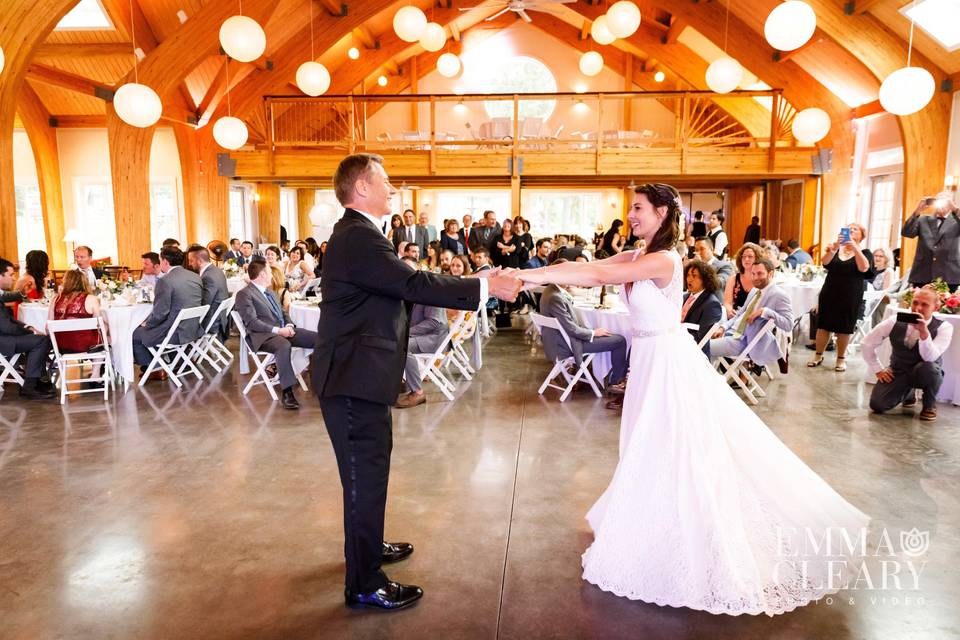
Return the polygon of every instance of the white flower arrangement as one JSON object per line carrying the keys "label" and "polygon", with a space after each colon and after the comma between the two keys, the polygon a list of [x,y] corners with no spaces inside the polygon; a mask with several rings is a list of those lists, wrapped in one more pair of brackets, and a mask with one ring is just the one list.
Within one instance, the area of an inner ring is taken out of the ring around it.
{"label": "white flower arrangement", "polygon": [[229,259],[224,262],[223,269],[225,275],[229,278],[237,277],[242,271],[241,267],[238,265],[234,259]]}

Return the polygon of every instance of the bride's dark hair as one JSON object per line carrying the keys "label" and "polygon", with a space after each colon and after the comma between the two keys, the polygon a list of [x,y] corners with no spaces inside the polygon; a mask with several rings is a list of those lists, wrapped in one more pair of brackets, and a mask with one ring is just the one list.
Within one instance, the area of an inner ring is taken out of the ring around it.
{"label": "bride's dark hair", "polygon": [[635,194],[644,194],[654,207],[667,206],[667,213],[660,227],[645,250],[646,254],[664,250],[673,250],[679,237],[679,219],[681,214],[679,192],[673,187],[663,183],[647,183],[635,187]]}

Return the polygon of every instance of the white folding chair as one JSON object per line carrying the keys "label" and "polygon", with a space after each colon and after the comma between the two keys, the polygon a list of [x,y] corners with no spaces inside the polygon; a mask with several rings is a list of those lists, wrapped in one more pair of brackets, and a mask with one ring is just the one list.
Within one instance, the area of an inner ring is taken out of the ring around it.
{"label": "white folding chair", "polygon": [[716,368],[724,377],[725,382],[732,380],[745,394],[752,404],[758,404],[756,396],[765,397],[765,392],[746,365],[750,358],[750,353],[763,337],[772,331],[775,325],[773,319],[768,319],[754,337],[739,355],[731,361],[723,357],[717,358]]}
{"label": "white folding chair", "polygon": [[858,321],[848,344],[848,352],[855,352],[864,337],[869,333],[873,326],[873,314],[882,302],[886,292],[884,291],[867,290],[863,296],[865,310],[863,315]]}
{"label": "white folding chair", "polygon": [[[698,349],[702,349],[710,340],[718,328],[722,325],[722,321],[718,321],[712,325],[701,340],[697,344]],[[695,331],[699,330],[700,326],[694,323],[681,323],[682,328]],[[690,334],[692,338],[694,336]]]}
{"label": "white folding chair", "polygon": [[230,297],[223,300],[219,305],[216,313],[212,315],[205,328],[202,336],[191,347],[190,358],[199,363],[204,360],[219,373],[224,366],[228,366],[233,358],[233,354],[220,340],[215,326],[218,319],[222,319],[226,323],[235,302],[235,297]]}
{"label": "white folding chair", "polygon": [[443,369],[449,355],[448,349],[451,339],[460,329],[464,320],[465,312],[461,311],[451,324],[447,335],[434,352],[413,354],[416,359],[420,369],[420,381],[430,379],[450,401],[454,400],[453,392],[456,388],[452,381],[444,374]]}
{"label": "white folding chair", "polygon": [[[568,368],[577,368],[574,356],[555,360],[553,368],[547,375],[538,391],[541,396],[548,387],[561,390],[560,401],[564,402],[570,394],[578,381],[582,378],[588,383],[597,397],[601,398],[602,394],[589,368],[596,354],[592,353],[585,353],[579,366],[573,375],[569,373]],[[572,354],[573,348],[569,337],[558,320],[536,313],[531,313],[530,317],[542,336],[544,328],[554,329],[559,331]],[[552,383],[561,374],[567,383],[565,387]]]}
{"label": "white folding chair", "polygon": [[[147,368],[141,375],[138,385],[142,387],[146,382],[152,372],[159,367],[165,371],[178,388],[184,386],[179,377],[192,373],[199,380],[203,380],[203,374],[190,358],[188,351],[197,340],[189,341],[183,344],[174,343],[177,328],[184,322],[195,318],[200,323],[209,309],[209,304],[196,307],[181,309],[167,333],[162,342],[157,347],[147,346],[149,351],[153,357]],[[168,363],[164,358],[170,355],[174,356],[172,362]]]}
{"label": "white folding chair", "polygon": [[15,366],[22,354],[20,353],[14,353],[12,357],[8,360],[3,354],[0,354],[0,367],[2,367],[2,371],[0,371],[0,388],[6,382],[8,378],[11,379],[19,385],[22,386],[24,383],[22,376],[16,371]]}
{"label": "white folding chair", "polygon": [[449,364],[453,364],[467,380],[471,380],[476,371],[470,362],[470,358],[463,344],[474,336],[478,326],[477,311],[464,312],[463,320],[456,332],[451,334],[449,351],[445,363],[445,368],[449,370]]}
{"label": "white folding chair", "polygon": [[307,282],[301,291],[304,296],[305,296],[310,292],[316,289],[318,289],[322,278],[313,278]]}
{"label": "white folding chair", "polygon": [[[108,399],[110,389],[115,389],[115,379],[106,326],[101,316],[90,318],[51,320],[47,321],[46,330],[50,338],[54,360],[57,366],[60,389],[60,403],[64,405],[67,395],[102,392],[104,400]],[[73,353],[61,353],[56,334],[84,330],[96,330],[101,334],[102,350],[93,352]],[[81,370],[86,362],[93,368],[100,367],[100,373],[89,377],[70,380],[67,376],[68,369]],[[69,385],[81,382],[97,382],[103,385],[96,388],[69,390]]]}
{"label": "white folding chair", "polygon": [[[264,351],[256,351],[247,342],[247,331],[238,311],[232,311],[231,315],[238,330],[241,342],[248,345],[247,353],[254,366],[253,375],[242,391],[243,395],[247,395],[254,386],[263,384],[274,401],[278,399],[274,386],[279,384],[279,375],[270,377],[267,372],[267,367],[276,362],[274,354]],[[296,379],[303,390],[307,391],[307,386],[300,372],[296,372]]]}

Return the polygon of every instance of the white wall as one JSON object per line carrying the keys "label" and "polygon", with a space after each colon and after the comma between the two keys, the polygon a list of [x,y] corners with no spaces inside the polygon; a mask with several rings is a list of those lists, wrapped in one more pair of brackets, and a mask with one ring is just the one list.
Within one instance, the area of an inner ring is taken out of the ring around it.
{"label": "white wall", "polygon": [[951,122],[949,136],[947,160],[945,176],[960,176],[960,91],[956,91],[953,96],[953,102]]}
{"label": "white wall", "polygon": [[21,129],[15,129],[13,136],[14,170],[15,183],[24,183],[33,184],[37,183],[37,178],[36,165],[29,139],[25,131]]}

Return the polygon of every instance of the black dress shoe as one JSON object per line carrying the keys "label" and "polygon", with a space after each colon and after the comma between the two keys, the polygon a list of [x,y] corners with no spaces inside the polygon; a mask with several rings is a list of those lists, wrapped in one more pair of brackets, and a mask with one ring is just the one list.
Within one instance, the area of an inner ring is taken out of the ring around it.
{"label": "black dress shoe", "polygon": [[288,410],[299,410],[299,404],[293,392],[292,388],[288,388],[283,390],[281,399],[282,407]]}
{"label": "black dress shoe", "polygon": [[412,544],[403,542],[394,543],[383,542],[382,563],[387,564],[397,562],[404,559],[412,554],[414,549]]}
{"label": "black dress shoe", "polygon": [[353,608],[372,608],[386,610],[398,610],[412,605],[423,596],[423,590],[418,586],[400,584],[389,580],[385,586],[371,593],[356,593],[346,589],[345,594],[346,605]]}
{"label": "black dress shoe", "polygon": [[37,386],[22,386],[19,392],[20,397],[28,399],[46,400],[51,399],[57,396],[57,391],[53,388],[44,388]]}

